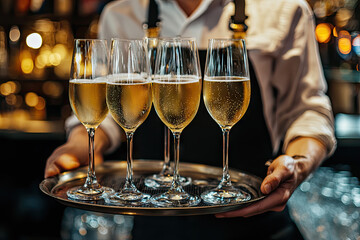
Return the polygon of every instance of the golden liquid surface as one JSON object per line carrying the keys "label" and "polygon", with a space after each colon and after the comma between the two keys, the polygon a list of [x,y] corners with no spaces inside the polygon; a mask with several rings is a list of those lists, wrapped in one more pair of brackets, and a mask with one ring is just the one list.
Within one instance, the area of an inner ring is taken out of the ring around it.
{"label": "golden liquid surface", "polygon": [[69,83],[69,96],[70,104],[74,113],[82,124],[87,128],[97,128],[99,125],[105,118],[108,112],[108,109],[106,103],[106,82],[98,82],[91,80],[71,80]]}
{"label": "golden liquid surface", "polygon": [[222,128],[226,128],[230,129],[234,125],[242,118],[246,111],[248,107],[250,100],[251,91],[250,84],[250,80],[247,78],[233,77],[225,80],[223,77],[215,77],[211,78],[205,78],[203,84],[203,92],[204,102],[208,112],[211,116]]}
{"label": "golden liquid surface", "polygon": [[107,84],[106,91],[107,95],[106,97],[108,106],[111,114],[114,119],[126,132],[130,132],[134,131],[144,122],[148,115],[150,111],[152,102],[151,87],[151,83],[140,80],[134,80],[130,83],[126,80],[119,80],[114,82]]}
{"label": "golden liquid surface", "polygon": [[155,109],[159,117],[162,121],[171,131],[176,132],[181,132],[193,119],[197,113],[200,102],[201,88],[201,84],[199,79],[190,78],[180,82],[175,80],[170,80],[166,82],[154,80],[153,85],[153,100]]}

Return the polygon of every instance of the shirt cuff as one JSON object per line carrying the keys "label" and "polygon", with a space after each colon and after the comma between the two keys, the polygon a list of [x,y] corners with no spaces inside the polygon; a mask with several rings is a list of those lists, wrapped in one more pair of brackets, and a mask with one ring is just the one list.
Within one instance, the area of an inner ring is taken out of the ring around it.
{"label": "shirt cuff", "polygon": [[331,126],[331,121],[323,115],[319,113],[312,111],[308,111],[298,118],[291,126],[288,130],[285,137],[284,142],[283,149],[284,153],[289,143],[293,140],[299,137],[311,137],[316,139],[323,143],[326,148],[327,152],[327,157],[331,156],[335,152],[337,142],[334,133],[334,129],[332,124]]}

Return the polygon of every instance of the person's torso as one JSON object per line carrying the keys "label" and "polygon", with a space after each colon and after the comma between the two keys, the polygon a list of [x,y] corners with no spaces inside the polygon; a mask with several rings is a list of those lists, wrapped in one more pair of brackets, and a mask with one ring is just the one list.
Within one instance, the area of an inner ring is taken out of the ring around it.
{"label": "person's torso", "polygon": [[[264,119],[261,95],[254,70],[250,61],[251,100],[245,116],[230,130],[229,163],[230,168],[234,168],[246,171],[264,177],[266,172],[265,162],[272,157],[272,149],[269,134]],[[180,152],[180,162],[190,162],[222,167],[222,133],[221,129],[211,117],[207,111],[202,98],[197,114],[193,120],[183,131],[181,135]],[[155,159],[163,159],[164,141],[164,125],[158,118],[153,108],[147,119],[137,131],[134,138],[134,154],[135,158]],[[200,51],[200,61],[204,67],[206,51]]]}

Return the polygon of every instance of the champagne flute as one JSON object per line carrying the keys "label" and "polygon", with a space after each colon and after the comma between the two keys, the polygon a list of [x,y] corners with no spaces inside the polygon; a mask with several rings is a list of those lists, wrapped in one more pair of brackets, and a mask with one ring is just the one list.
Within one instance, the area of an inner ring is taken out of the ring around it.
{"label": "champagne flute", "polygon": [[72,59],[71,74],[69,85],[69,100],[73,111],[79,120],[85,127],[89,136],[89,166],[86,180],[83,186],[71,188],[67,192],[67,196],[72,199],[93,201],[102,198],[108,193],[114,192],[113,189],[101,186],[98,182],[95,174],[94,155],[94,138],[96,129],[104,119],[108,113],[108,109],[106,103],[106,77],[108,73],[108,54],[106,40],[82,39],[76,39],[74,43],[74,50]]}
{"label": "champagne flute", "polygon": [[[170,187],[173,179],[172,173],[173,171],[170,165],[170,129],[164,124],[164,159],[162,167],[160,172],[146,177],[144,181],[145,185],[150,188],[157,189],[161,188]],[[151,68],[150,69],[152,77],[155,69],[155,64],[157,49],[159,38],[148,38],[148,36],[145,40],[146,45]],[[179,179],[182,186],[190,185],[192,179],[189,177],[180,176]]]}
{"label": "champagne flute", "polygon": [[223,135],[223,171],[222,178],[219,184],[216,188],[206,191],[201,194],[203,201],[209,204],[228,204],[250,200],[251,196],[247,193],[235,187],[231,184],[231,179],[228,167],[229,131],[244,115],[248,107],[251,94],[247,54],[244,40],[240,39],[210,39],[208,45],[207,56],[203,86],[203,94],[204,102],[208,112],[220,127]]}
{"label": "champagne flute", "polygon": [[182,187],[179,180],[179,160],[180,138],[181,133],[186,126],[192,121],[196,114],[200,103],[201,87],[201,75],[199,65],[198,52],[194,38],[175,38],[173,39],[160,39],[158,49],[158,55],[156,59],[155,70],[153,84],[153,101],[155,109],[159,117],[162,121],[171,131],[174,137],[174,169],[173,178],[171,186],[167,192],[152,196],[151,201],[155,206],[170,207],[196,206],[200,201],[200,197],[188,194]]}
{"label": "champagne flute", "polygon": [[152,103],[151,80],[149,72],[149,63],[146,52],[146,48],[143,40],[134,40],[112,39],[110,59],[110,73],[108,77],[106,89],[106,100],[110,112],[115,121],[122,127],[126,134],[127,142],[127,173],[125,183],[121,190],[105,198],[105,202],[110,204],[127,206],[126,205],[138,206],[146,204],[149,200],[150,196],[139,191],[136,187],[133,181],[133,160],[132,156],[133,138],[135,131],[146,119],[150,111]]}

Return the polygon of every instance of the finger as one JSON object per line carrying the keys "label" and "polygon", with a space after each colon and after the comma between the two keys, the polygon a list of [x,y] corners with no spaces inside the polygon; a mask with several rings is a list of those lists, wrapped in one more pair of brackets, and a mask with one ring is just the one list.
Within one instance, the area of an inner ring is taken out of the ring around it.
{"label": "finger", "polygon": [[250,205],[250,206],[237,210],[219,214],[214,215],[219,218],[244,217],[246,217],[255,215],[268,211],[281,211],[285,207],[286,203],[290,196],[290,191],[285,188],[279,188],[264,199]]}
{"label": "finger", "polygon": [[105,160],[104,159],[102,154],[95,154],[94,159],[94,161],[96,165],[101,163]]}
{"label": "finger", "polygon": [[283,165],[287,167],[288,168],[294,168],[294,165],[295,163],[293,158],[287,155],[280,155],[280,156],[273,160],[269,166],[268,169],[268,175],[272,173],[279,165]]}
{"label": "finger", "polygon": [[54,176],[60,173],[60,169],[55,165],[54,164],[50,164],[46,166],[44,176],[46,178],[53,176]]}
{"label": "finger", "polygon": [[271,172],[263,181],[261,185],[261,189],[262,193],[267,194],[271,193],[273,190],[277,188],[280,184],[288,179],[292,176],[293,176],[295,164],[294,160],[290,157],[286,156],[282,156],[282,157],[273,162],[273,163],[269,168],[271,167]]}
{"label": "finger", "polygon": [[257,215],[259,215],[265,213],[269,211],[280,212],[284,210],[286,206],[286,204],[283,204],[278,206],[271,208],[273,209],[268,209],[254,213],[249,214],[247,215],[242,216],[246,218],[251,217]]}
{"label": "finger", "polygon": [[65,170],[69,170],[77,168],[81,165],[79,161],[74,155],[68,154],[62,154],[58,159],[54,161],[54,165],[58,167],[59,168],[61,172]]}

